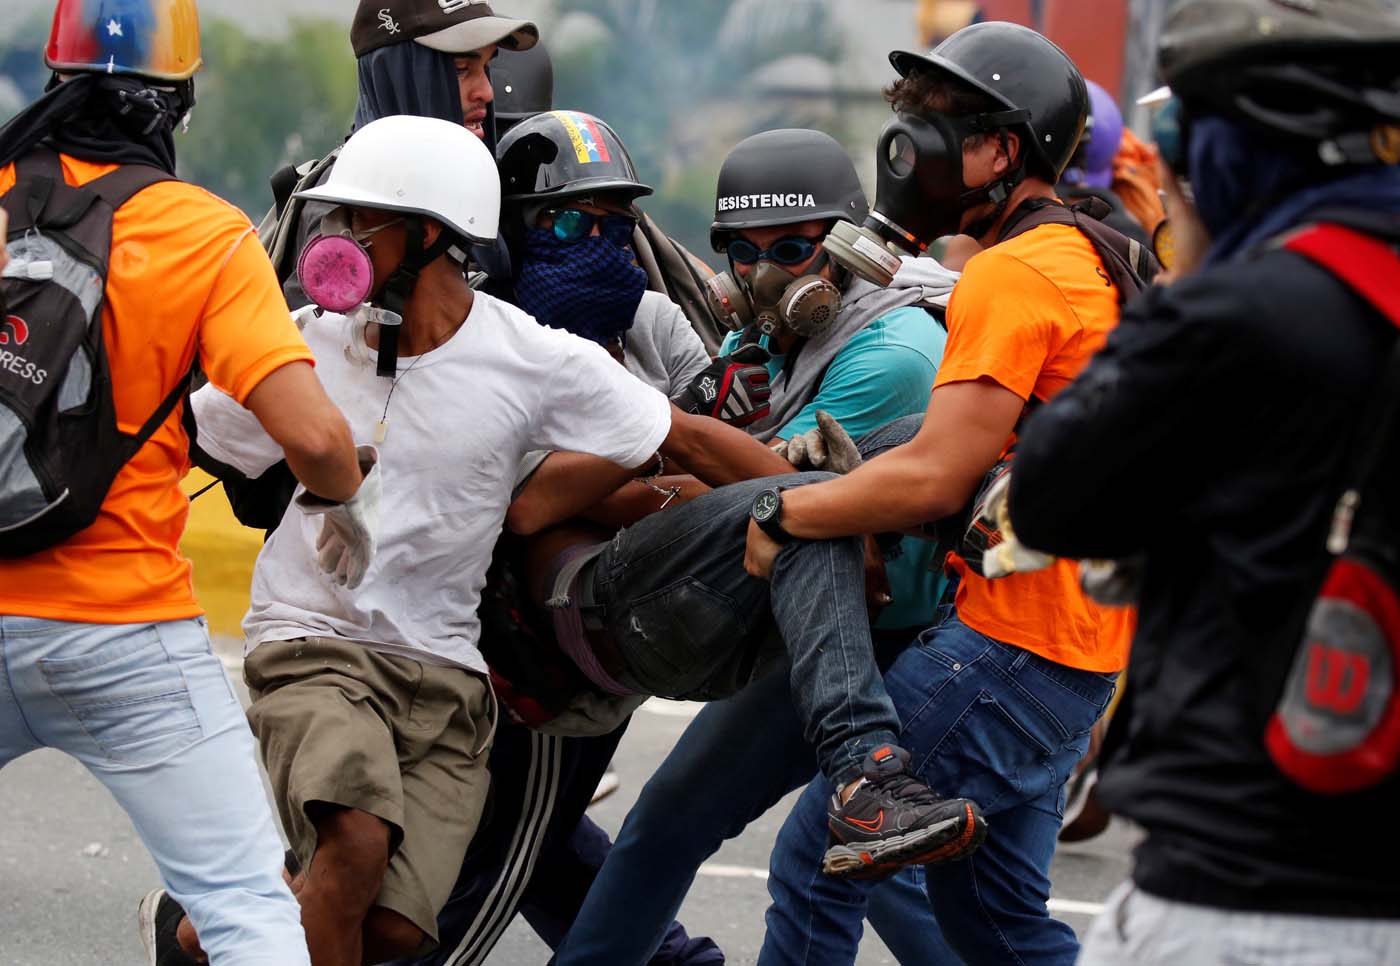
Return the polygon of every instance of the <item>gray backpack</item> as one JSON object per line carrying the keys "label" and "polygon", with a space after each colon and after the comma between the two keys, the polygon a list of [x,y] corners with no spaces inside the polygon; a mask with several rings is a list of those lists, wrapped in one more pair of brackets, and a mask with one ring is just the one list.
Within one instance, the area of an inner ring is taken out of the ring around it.
{"label": "gray backpack", "polygon": [[118,429],[102,320],[114,212],[143,188],[173,178],[161,169],[127,164],[78,188],[65,183],[58,154],[43,148],[17,161],[15,184],[0,200],[9,218],[8,261],[0,287],[0,470],[0,557],[22,557],[58,544],[93,523],[118,472],[165,421],[188,390],[189,373],[173,388],[134,436]]}

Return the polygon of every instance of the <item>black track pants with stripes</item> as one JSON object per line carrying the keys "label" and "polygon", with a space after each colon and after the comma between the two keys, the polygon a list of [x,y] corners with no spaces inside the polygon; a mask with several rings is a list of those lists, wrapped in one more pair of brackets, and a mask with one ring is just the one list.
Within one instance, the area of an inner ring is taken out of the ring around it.
{"label": "black track pants with stripes", "polygon": [[[452,896],[437,918],[441,945],[432,953],[419,959],[399,961],[399,966],[482,966],[515,915],[522,914],[541,938],[553,949],[571,924],[611,845],[607,834],[583,814],[627,726],[606,735],[586,738],[562,738],[542,735],[501,718],[489,760],[492,782],[491,803],[466,857]],[[651,966],[721,966],[724,956],[710,938],[690,938],[680,924],[673,922],[663,944],[650,962]]]}

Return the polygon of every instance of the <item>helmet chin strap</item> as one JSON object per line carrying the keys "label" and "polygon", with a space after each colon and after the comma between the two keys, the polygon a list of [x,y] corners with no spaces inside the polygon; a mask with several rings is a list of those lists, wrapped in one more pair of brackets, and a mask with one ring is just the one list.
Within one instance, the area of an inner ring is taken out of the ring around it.
{"label": "helmet chin strap", "polygon": [[[1026,178],[1024,163],[1016,162],[1001,177],[963,193],[958,200],[964,212],[987,202],[994,203],[995,207],[988,213],[969,224],[962,232],[974,238],[980,238],[988,232],[1006,210],[1012,193]],[[1004,152],[1010,157],[1010,147],[1005,128],[998,128],[998,135]]]}
{"label": "helmet chin strap", "polygon": [[398,318],[398,322],[390,323],[385,319],[380,319],[377,376],[392,378],[397,374],[399,336],[406,302],[412,294],[422,269],[447,252],[455,242],[453,235],[444,228],[433,245],[424,248],[425,232],[422,218],[410,215],[406,220],[406,253],[401,263],[385,284],[375,303]]}

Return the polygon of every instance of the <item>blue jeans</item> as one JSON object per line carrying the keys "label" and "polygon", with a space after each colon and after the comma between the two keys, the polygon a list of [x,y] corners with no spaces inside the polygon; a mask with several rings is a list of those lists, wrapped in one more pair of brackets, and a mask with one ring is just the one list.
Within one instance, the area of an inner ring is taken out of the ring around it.
{"label": "blue jeans", "polygon": [[[638,797],[555,958],[559,966],[643,966],[659,946],[703,862],[791,791],[809,782],[817,772],[816,756],[805,740],[782,674],[770,674],[731,698],[706,705],[695,717]],[[872,892],[868,916],[889,947],[906,963],[936,962],[942,943],[924,893],[922,869],[907,869]],[[910,640],[912,633],[876,636],[889,660]]]}
{"label": "blue jeans", "polygon": [[[1049,869],[1062,816],[1064,784],[1088,744],[1090,729],[1106,708],[1113,693],[1115,676],[1071,669],[984,636],[962,623],[949,606],[942,621],[902,655],[886,675],[886,686],[905,724],[898,743],[912,753],[916,775],[941,795],[969,797],[979,803],[988,819],[988,836],[981,849],[967,860],[926,869],[927,894],[947,944],[964,963],[1073,964],[1079,947],[1072,929],[1048,916]],[[869,885],[825,876],[819,867],[826,844],[825,811],[831,785],[820,780],[809,785],[780,832],[770,864],[768,928],[759,966],[783,964],[849,964],[855,961]]]}
{"label": "blue jeans", "polygon": [[597,560],[592,583],[593,612],[604,623],[625,667],[615,678],[637,692],[678,699],[717,700],[735,694],[765,668],[786,662],[792,703],[823,773],[839,785],[857,778],[867,752],[894,741],[899,722],[875,663],[864,593],[864,553],[861,538],[792,542],[777,555],[770,582],[749,576],[742,565],[753,496],[772,486],[790,487],[830,479],[832,474],[806,473],[748,481],[716,489],[676,509],[651,516],[620,532]]}
{"label": "blue jeans", "polygon": [[212,962],[224,966],[305,966],[309,963],[298,905],[281,877],[283,849],[258,771],[256,745],[241,706],[219,660],[211,652],[203,619],[136,625],[100,625],[0,616],[0,767],[30,751],[49,746],[74,756],[109,790],[126,812],[156,863],[168,892],[186,909]]}

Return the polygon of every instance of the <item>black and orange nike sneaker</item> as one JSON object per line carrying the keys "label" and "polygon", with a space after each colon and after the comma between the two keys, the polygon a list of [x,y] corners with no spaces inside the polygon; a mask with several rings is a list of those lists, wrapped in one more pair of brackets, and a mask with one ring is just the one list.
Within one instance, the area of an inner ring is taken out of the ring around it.
{"label": "black and orange nike sneaker", "polygon": [[880,878],[906,865],[924,865],[960,860],[975,851],[986,836],[986,822],[977,803],[965,798],[943,799],[908,773],[906,767],[911,755],[896,746],[883,746],[868,754],[863,765],[863,778],[844,805],[836,793],[828,805],[828,826],[832,842],[823,859],[823,872],[840,878]]}

